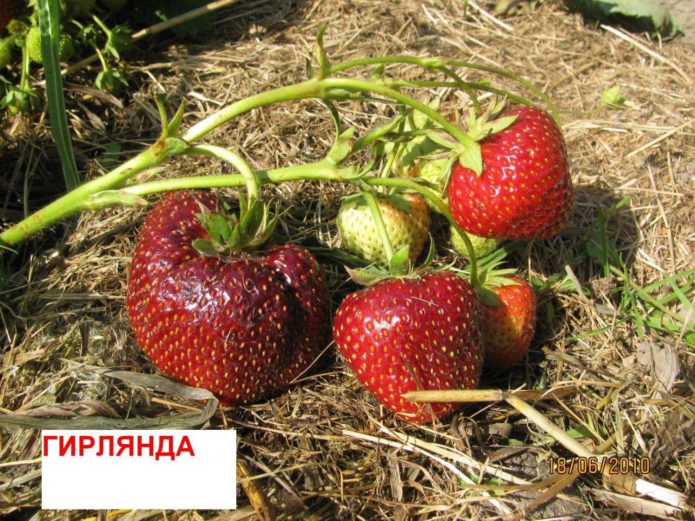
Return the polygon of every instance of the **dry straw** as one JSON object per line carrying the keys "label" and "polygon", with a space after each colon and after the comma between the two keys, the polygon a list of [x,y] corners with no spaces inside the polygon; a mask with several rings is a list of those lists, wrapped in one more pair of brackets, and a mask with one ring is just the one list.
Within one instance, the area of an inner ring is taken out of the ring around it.
{"label": "dry straw", "polygon": [[[244,488],[237,513],[119,512],[98,514],[103,519],[350,519],[622,518],[641,512],[667,519],[678,517],[688,506],[622,489],[596,475],[548,475],[547,457],[580,454],[628,453],[651,458],[651,474],[636,479],[691,496],[695,479],[695,410],[692,383],[694,351],[687,344],[684,326],[666,335],[653,328],[641,333],[636,322],[655,308],[645,299],[627,302],[642,289],[693,267],[692,177],[695,160],[695,67],[691,50],[677,41],[663,44],[585,27],[557,1],[547,1],[530,13],[498,19],[490,16],[488,2],[438,1],[257,1],[239,2],[215,14],[215,32],[196,45],[161,35],[157,52],[137,55],[129,70],[139,87],[121,100],[81,86],[82,76],[67,76],[68,113],[80,160],[94,174],[114,165],[102,152],[107,144],[118,143],[125,157],[157,138],[158,124],[154,93],[172,93],[171,108],[185,100],[191,114],[188,124],[243,96],[301,79],[318,29],[328,21],[327,52],[336,59],[391,53],[458,58],[520,71],[560,105],[577,194],[571,227],[558,238],[526,245],[511,258],[528,276],[543,279],[560,274],[541,295],[538,331],[530,357],[508,377],[487,377],[485,388],[522,389],[518,395],[492,391],[484,403],[470,404],[451,420],[430,426],[412,426],[388,414],[359,386],[331,345],[300,383],[275,400],[235,410],[209,409],[198,398],[126,375],[155,373],[133,340],[124,309],[126,275],[142,210],[118,209],[81,216],[34,243],[0,299],[0,323],[3,339],[0,414],[37,425],[60,421],[177,422],[238,429]],[[213,134],[215,144],[235,146],[256,169],[316,161],[330,147],[333,127],[323,105],[309,101],[254,111]],[[0,513],[24,513],[36,519],[64,519],[65,512],[40,512],[39,431],[5,424],[0,434]],[[3,158],[9,211],[2,216],[15,220],[26,188],[34,199],[49,199],[56,162],[43,121],[36,131],[17,120]],[[287,238],[335,244],[334,219],[343,189],[330,184],[298,182],[263,190],[288,210],[279,232]],[[625,264],[625,269],[607,273],[586,254],[586,229],[599,218],[599,208],[610,209],[626,196],[629,202],[610,213],[605,226]],[[378,104],[343,103],[344,120],[360,132],[389,116],[391,109]],[[654,286],[647,295],[662,301],[671,314],[691,319],[693,292],[681,296],[672,288],[684,280]],[[219,173],[217,161],[174,160],[160,176]],[[625,111],[607,112],[598,105],[602,91],[618,84],[629,99]],[[327,266],[335,304],[352,288],[341,268]],[[444,244],[444,226],[435,228],[442,260],[455,260]],[[445,92],[444,103],[463,108],[464,96]],[[423,72],[407,66],[398,69],[399,77],[418,78]],[[105,371],[120,371],[118,380]]]}

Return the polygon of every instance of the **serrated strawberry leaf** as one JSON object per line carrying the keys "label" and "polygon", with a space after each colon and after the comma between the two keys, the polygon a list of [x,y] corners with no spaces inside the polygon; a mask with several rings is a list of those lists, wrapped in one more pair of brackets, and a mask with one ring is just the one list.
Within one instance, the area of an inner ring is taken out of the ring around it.
{"label": "serrated strawberry leaf", "polygon": [[599,20],[626,23],[638,29],[655,31],[666,37],[671,37],[681,32],[680,24],[669,12],[669,11],[652,0],[566,0],[567,5],[572,9],[581,13],[586,17]]}

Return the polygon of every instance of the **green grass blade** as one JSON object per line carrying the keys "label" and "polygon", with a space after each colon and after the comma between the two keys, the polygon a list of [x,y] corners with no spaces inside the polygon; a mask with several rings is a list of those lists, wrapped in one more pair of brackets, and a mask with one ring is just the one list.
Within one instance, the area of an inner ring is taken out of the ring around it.
{"label": "green grass blade", "polygon": [[38,0],[38,15],[41,34],[41,51],[45,74],[47,99],[52,134],[59,153],[66,186],[69,191],[80,185],[68,124],[63,93],[63,86],[59,61],[60,15],[58,0]]}

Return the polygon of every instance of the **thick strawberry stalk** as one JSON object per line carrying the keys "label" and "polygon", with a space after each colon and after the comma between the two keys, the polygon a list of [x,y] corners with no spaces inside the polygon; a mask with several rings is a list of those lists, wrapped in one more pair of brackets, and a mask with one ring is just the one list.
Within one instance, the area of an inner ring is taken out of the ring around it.
{"label": "thick strawberry stalk", "polygon": [[[75,189],[14,226],[0,233],[0,244],[10,246],[19,243],[42,229],[85,209],[95,209],[116,204],[128,205],[143,204],[143,200],[134,197],[137,191],[119,191],[136,173],[152,168],[170,157],[191,152],[213,155],[229,162],[242,173],[242,177],[211,176],[203,179],[195,178],[173,182],[177,188],[197,188],[239,185],[240,180],[246,185],[250,195],[257,195],[260,181],[240,156],[221,148],[194,144],[207,134],[234,118],[255,109],[279,103],[312,98],[327,100],[341,99],[372,94],[384,96],[420,112],[438,124],[459,143],[469,156],[479,156],[479,147],[470,136],[448,120],[438,111],[399,91],[398,87],[420,88],[439,85],[460,88],[471,94],[474,105],[478,105],[472,87],[482,90],[491,90],[487,85],[464,82],[448,67],[461,66],[491,72],[515,79],[543,98],[554,111],[553,106],[541,92],[527,82],[502,69],[453,60],[396,56],[351,60],[331,66],[323,59],[320,77],[260,93],[240,100],[201,121],[182,133],[177,132],[184,112],[180,111],[169,124],[163,116],[164,131],[161,138],[152,146],[114,170]],[[454,80],[450,82],[390,82],[329,77],[335,73],[359,66],[392,64],[414,64],[430,70],[439,70]],[[339,175],[332,179],[329,170],[318,171],[309,167],[305,176],[297,171],[285,172],[289,179],[311,179],[318,174],[324,179],[344,181]],[[368,135],[353,148],[351,152],[364,148],[384,134],[377,132]],[[158,184],[148,184],[140,193],[150,193],[171,186],[168,180]],[[494,92],[511,95],[502,90]],[[232,183],[223,186],[220,182]],[[384,126],[385,134],[390,131]]]}
{"label": "thick strawberry stalk", "polygon": [[121,186],[134,175],[162,162],[166,158],[173,154],[173,148],[167,144],[166,140],[159,140],[154,145],[105,175],[95,179],[78,187],[0,234],[0,244],[13,245],[22,241],[43,229],[84,209],[91,209],[91,199],[95,194]]}
{"label": "thick strawberry stalk", "polygon": [[[349,183],[354,182],[359,178],[353,168],[338,168],[324,160],[318,162],[256,172],[255,174],[259,185],[270,184],[281,184],[287,182],[305,180],[322,180]],[[135,196],[143,196],[177,190],[183,190],[213,188],[229,188],[243,186],[245,182],[244,176],[237,174],[230,175],[196,176],[156,180],[127,187],[118,191],[122,193]]]}

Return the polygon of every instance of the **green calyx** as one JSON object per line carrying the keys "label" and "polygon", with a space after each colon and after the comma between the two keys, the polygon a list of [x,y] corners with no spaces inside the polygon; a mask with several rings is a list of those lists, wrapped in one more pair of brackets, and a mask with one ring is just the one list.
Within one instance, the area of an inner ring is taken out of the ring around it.
{"label": "green calyx", "polygon": [[201,205],[201,212],[197,216],[208,233],[210,239],[197,239],[192,242],[192,246],[203,255],[210,256],[217,256],[226,255],[242,251],[250,251],[258,248],[264,244],[272,235],[279,219],[279,214],[271,218],[268,207],[259,200],[248,200],[240,193],[239,202],[239,215],[229,214],[225,211],[213,211]]}
{"label": "green calyx", "polygon": [[419,267],[414,267],[410,260],[410,250],[409,246],[405,246],[397,251],[391,256],[388,268],[385,268],[374,265],[368,266],[364,268],[345,268],[351,279],[358,284],[364,286],[371,286],[385,279],[400,278],[417,278],[421,276],[424,271],[431,271],[430,267],[434,259],[436,252],[434,241],[430,238],[427,256],[424,262]]}
{"label": "green calyx", "polygon": [[[477,280],[474,286],[475,291],[480,299],[485,305],[492,306],[496,306],[500,305],[499,300],[493,290],[493,288],[509,285],[517,285],[516,281],[510,278],[516,273],[515,269],[501,267],[507,256],[508,253],[506,245],[496,250],[482,258],[478,259],[477,274]],[[454,269],[458,274],[464,278],[470,278],[470,265],[461,270]]]}

